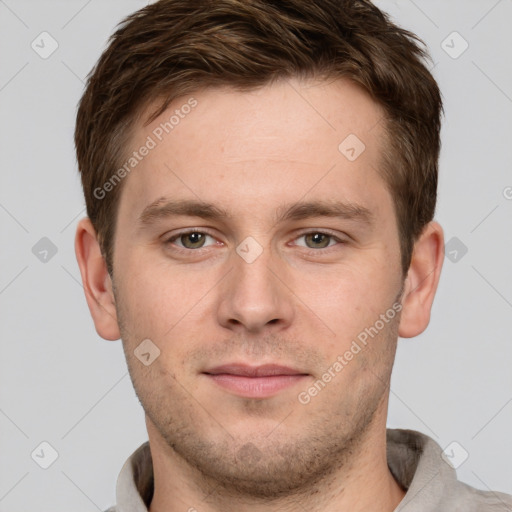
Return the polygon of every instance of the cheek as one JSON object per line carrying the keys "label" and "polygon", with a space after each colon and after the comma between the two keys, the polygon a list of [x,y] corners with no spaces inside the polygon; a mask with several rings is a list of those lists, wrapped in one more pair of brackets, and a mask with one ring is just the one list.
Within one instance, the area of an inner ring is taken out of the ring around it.
{"label": "cheek", "polygon": [[[391,273],[372,265],[366,265],[340,270],[327,282],[312,279],[308,282],[311,287],[304,286],[298,295],[309,293],[307,304],[310,310],[328,326],[331,333],[324,337],[318,348],[324,355],[329,364],[333,364],[339,356],[346,354],[350,361],[337,382],[343,382],[351,374],[354,379],[356,374],[362,377],[361,371],[383,359],[387,359],[390,345],[396,342],[396,336],[393,331],[393,320],[397,315],[392,307],[398,291],[397,284],[390,281]],[[310,293],[313,286],[315,287],[315,294]],[[372,378],[370,374],[365,377]],[[380,315],[384,315],[384,321]]]}
{"label": "cheek", "polygon": [[392,305],[396,285],[389,280],[390,273],[385,270],[379,269],[369,263],[359,267],[355,266],[340,268],[331,272],[329,276],[312,275],[309,279],[297,281],[302,283],[298,289],[297,296],[304,297],[305,302],[312,312],[322,318],[331,329],[342,334],[344,339],[349,333],[354,335],[354,329],[360,329],[373,322]]}
{"label": "cheek", "polygon": [[218,278],[213,272],[203,271],[190,272],[176,265],[172,266],[164,261],[151,261],[151,257],[141,254],[140,258],[132,257],[123,261],[124,265],[119,267],[119,273],[123,278],[118,291],[122,299],[122,320],[133,337],[154,339],[157,343],[164,344],[171,338],[180,337],[198,323],[204,322],[203,313],[208,301],[207,294],[214,288]]}

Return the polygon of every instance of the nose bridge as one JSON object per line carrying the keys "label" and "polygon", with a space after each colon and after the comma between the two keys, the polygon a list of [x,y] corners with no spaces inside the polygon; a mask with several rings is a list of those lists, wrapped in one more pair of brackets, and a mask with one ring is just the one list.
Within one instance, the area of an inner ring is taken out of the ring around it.
{"label": "nose bridge", "polygon": [[262,246],[255,239],[248,237],[238,245],[231,257],[233,268],[225,282],[218,313],[220,323],[225,327],[258,331],[271,325],[282,328],[290,323],[293,312],[290,294],[283,285],[275,274],[284,268],[280,263],[278,255],[272,253],[268,245]]}

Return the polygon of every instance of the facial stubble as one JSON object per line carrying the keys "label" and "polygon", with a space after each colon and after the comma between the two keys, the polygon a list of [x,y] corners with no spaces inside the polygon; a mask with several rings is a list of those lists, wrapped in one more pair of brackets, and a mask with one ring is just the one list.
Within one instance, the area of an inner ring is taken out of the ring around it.
{"label": "facial stubble", "polygon": [[[127,327],[130,316],[117,293],[116,304],[119,325],[129,371],[135,391],[147,416],[169,449],[169,453],[190,468],[204,494],[214,493],[225,496],[270,501],[292,496],[309,496],[317,492],[319,485],[332,479],[334,474],[349,473],[373,426],[377,413],[387,406],[389,382],[396,349],[399,315],[392,319],[372,342],[371,350],[360,352],[352,364],[353,380],[345,382],[349,387],[341,389],[332,383],[311,404],[301,405],[294,394],[286,408],[280,407],[278,426],[271,432],[259,433],[258,421],[267,421],[267,414],[276,415],[274,407],[248,400],[232,400],[238,416],[242,408],[253,421],[255,428],[247,432],[233,432],[230,420],[230,411],[219,411],[214,404],[204,404],[180,382],[172,372],[156,363],[146,368],[133,354],[138,339]],[[271,335],[263,343],[273,354],[284,353],[293,354],[298,345]],[[262,353],[262,340],[254,351]]]}

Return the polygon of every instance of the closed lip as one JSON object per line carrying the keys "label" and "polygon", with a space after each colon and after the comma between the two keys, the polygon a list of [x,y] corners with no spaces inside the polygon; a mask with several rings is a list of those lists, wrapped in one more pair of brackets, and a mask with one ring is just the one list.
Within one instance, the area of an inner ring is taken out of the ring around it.
{"label": "closed lip", "polygon": [[203,372],[204,375],[222,389],[237,396],[254,399],[265,399],[270,398],[291,387],[296,385],[309,375],[301,371],[284,365],[276,364],[254,365],[239,363],[230,363],[211,368]]}
{"label": "closed lip", "polygon": [[211,375],[228,375],[257,378],[288,375],[308,375],[308,374],[299,370],[286,366],[275,364],[269,364],[254,366],[238,363],[230,363],[211,368],[204,371],[203,373]]}

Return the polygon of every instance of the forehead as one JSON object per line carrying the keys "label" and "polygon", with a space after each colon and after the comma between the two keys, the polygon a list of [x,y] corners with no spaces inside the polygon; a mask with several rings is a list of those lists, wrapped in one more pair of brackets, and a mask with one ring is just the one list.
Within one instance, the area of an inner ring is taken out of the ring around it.
{"label": "forehead", "polygon": [[185,196],[216,202],[236,201],[247,206],[256,202],[261,206],[264,199],[289,202],[303,198],[306,194],[329,193],[335,198],[362,201],[357,193],[385,192],[386,187],[378,172],[383,141],[383,109],[361,88],[350,81],[338,80],[329,82],[288,80],[276,82],[251,91],[238,91],[228,87],[208,89],[176,99],[167,110],[147,126],[134,126],[128,154],[149,144],[151,148],[130,173],[122,196],[128,196],[133,211],[141,211],[149,203],[161,197]]}

